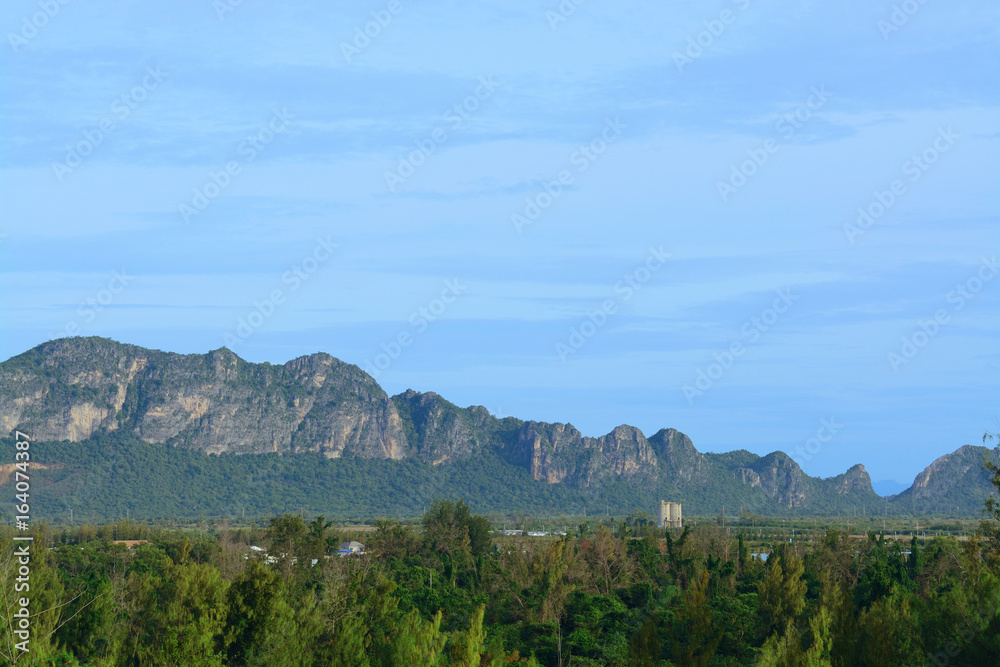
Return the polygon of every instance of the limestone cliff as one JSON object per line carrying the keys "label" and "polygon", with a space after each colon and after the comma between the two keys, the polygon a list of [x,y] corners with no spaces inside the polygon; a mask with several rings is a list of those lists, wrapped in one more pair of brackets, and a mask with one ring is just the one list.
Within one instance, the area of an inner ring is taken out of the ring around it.
{"label": "limestone cliff", "polygon": [[984,469],[985,460],[1000,465],[1000,447],[992,449],[982,446],[965,445],[953,452],[940,457],[918,474],[910,488],[890,498],[893,503],[915,513],[928,513],[957,514],[969,506],[982,507],[983,498],[997,492],[990,482],[990,475]]}
{"label": "limestone cliff", "polygon": [[322,353],[299,358],[280,366],[247,363],[225,348],[202,355],[184,355],[144,349],[95,337],[54,340],[0,364],[0,420],[6,433],[15,427],[30,432],[36,440],[84,441],[96,432],[126,428],[146,442],[183,446],[211,453],[232,452],[246,453],[318,451],[329,457],[349,456],[403,458],[407,453],[399,415],[386,393],[363,371]]}

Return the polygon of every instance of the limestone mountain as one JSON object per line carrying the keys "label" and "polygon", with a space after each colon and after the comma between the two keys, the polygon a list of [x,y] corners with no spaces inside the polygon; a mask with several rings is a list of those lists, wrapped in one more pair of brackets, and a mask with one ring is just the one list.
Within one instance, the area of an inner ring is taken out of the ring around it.
{"label": "limestone mountain", "polygon": [[982,508],[983,498],[996,491],[990,482],[990,477],[983,469],[984,459],[1000,464],[1000,447],[992,449],[982,446],[964,445],[954,452],[940,457],[917,475],[911,487],[894,496],[890,496],[891,502],[902,510],[907,510],[915,514],[941,514],[960,513],[966,507]]}
{"label": "limestone mountain", "polygon": [[[836,513],[885,502],[873,491],[868,473],[859,465],[830,480],[810,477],[787,455],[778,451],[762,457],[741,449],[726,453],[699,453],[687,435],[668,427],[647,438],[638,428],[622,424],[601,437],[585,436],[572,425],[495,417],[480,405],[461,409],[433,392],[408,391],[391,397],[362,369],[319,352],[278,365],[249,363],[225,348],[202,354],[175,354],[93,337],[52,340],[0,364],[0,424],[5,435],[18,428],[41,442],[64,442],[63,451],[80,458],[77,443],[115,461],[115,447],[134,448],[153,458],[161,456],[142,447],[156,446],[197,455],[276,455],[298,471],[313,456],[331,464],[313,465],[307,475],[348,470],[360,493],[366,484],[389,484],[415,504],[420,502],[414,489],[466,489],[467,475],[493,471],[496,496],[518,493],[527,507],[533,498],[547,498],[573,508],[599,498],[626,507],[655,503],[661,497],[685,502],[702,513],[722,511]],[[949,504],[965,508],[982,506],[983,488],[964,483],[976,478],[984,448],[965,448],[932,464],[912,488],[890,501],[905,512],[919,504],[947,511]],[[53,483],[94,473],[68,458],[62,473],[51,472]],[[257,470],[248,479],[268,477],[264,463],[237,464],[228,459],[225,465]],[[218,464],[193,462],[194,470]]]}
{"label": "limestone mountain", "polygon": [[209,453],[235,452],[245,453],[318,451],[329,457],[353,456],[401,459],[407,455],[407,442],[399,415],[386,393],[363,371],[323,353],[295,359],[281,366],[247,363],[225,348],[202,355],[186,355],[150,350],[99,338],[69,338],[48,342],[0,364],[0,423],[6,433],[17,426],[39,440],[81,441],[101,432],[126,430],[145,442],[187,447]]}

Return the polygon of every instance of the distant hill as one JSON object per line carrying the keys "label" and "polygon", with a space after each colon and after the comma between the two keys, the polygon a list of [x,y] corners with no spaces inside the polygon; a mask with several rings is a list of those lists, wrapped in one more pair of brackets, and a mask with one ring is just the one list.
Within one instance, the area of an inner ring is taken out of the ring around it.
{"label": "distant hill", "polygon": [[[142,348],[101,338],[70,338],[50,341],[0,364],[0,424],[5,434],[17,429],[32,434],[36,461],[50,467],[36,470],[46,493],[35,509],[59,517],[70,511],[98,516],[216,516],[303,510],[335,516],[415,515],[436,496],[464,496],[478,510],[545,514],[644,510],[652,512],[660,498],[683,502],[685,514],[750,513],[761,514],[832,514],[860,512],[878,505],[882,511],[976,515],[991,487],[981,469],[983,455],[998,455],[985,447],[965,447],[934,462],[908,490],[886,500],[876,494],[863,465],[829,479],[810,478],[782,451],[761,457],[744,450],[721,454],[699,453],[685,434],[667,427],[647,438],[639,429],[623,424],[602,437],[586,437],[570,424],[498,419],[481,406],[460,408],[434,393],[405,392],[391,397],[364,371],[320,352],[279,365],[248,363],[225,348],[200,355],[184,355]],[[14,461],[8,438],[0,462]]]}
{"label": "distant hill", "polygon": [[1000,448],[990,449],[980,446],[965,445],[952,453],[938,458],[920,473],[909,488],[890,499],[902,511],[917,514],[959,514],[971,511],[978,515],[985,497],[995,490],[989,482],[989,477],[983,470],[983,457],[989,457],[995,464],[1000,458]]}

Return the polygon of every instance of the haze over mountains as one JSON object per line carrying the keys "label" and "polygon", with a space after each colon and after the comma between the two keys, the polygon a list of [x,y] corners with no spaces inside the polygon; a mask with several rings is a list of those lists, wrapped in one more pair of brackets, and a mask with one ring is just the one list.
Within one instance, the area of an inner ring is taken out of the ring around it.
{"label": "haze over mountains", "polygon": [[[430,493],[464,493],[486,510],[505,511],[543,501],[551,507],[535,506],[536,512],[571,512],[579,505],[648,509],[659,497],[685,502],[685,514],[714,514],[727,507],[729,512],[832,514],[857,512],[977,515],[991,489],[982,468],[984,454],[1000,461],[999,450],[967,445],[931,463],[906,491],[884,498],[875,493],[867,470],[860,464],[831,479],[807,476],[789,455],[777,451],[762,457],[742,449],[722,454],[700,453],[686,435],[670,427],[649,436],[625,424],[600,437],[586,437],[570,424],[526,421],[512,417],[498,419],[481,406],[459,408],[433,392],[408,391],[391,397],[363,370],[320,352],[279,365],[248,363],[224,348],[201,355],[183,355],[138,347],[100,338],[69,338],[50,341],[0,364],[0,421],[4,436],[19,428],[38,442],[58,443],[50,450],[63,458],[47,474],[53,495],[76,498],[93,466],[114,461],[116,447],[156,447],[155,456],[177,456],[200,470],[197,454],[225,455],[202,460],[205,466],[238,465],[249,480],[213,478],[213,497],[199,508],[213,515],[246,488],[268,460],[292,477],[350,474],[350,485],[375,513],[383,503],[417,510]],[[310,478],[326,490],[303,499],[321,512],[328,502],[343,508],[351,503],[328,500],[338,487]],[[45,448],[35,447],[38,463],[45,464]],[[233,465],[230,453],[252,456]],[[176,465],[161,457],[155,465]],[[103,509],[94,499],[90,511]],[[379,489],[369,487],[377,474]],[[509,487],[509,504],[501,480]]]}

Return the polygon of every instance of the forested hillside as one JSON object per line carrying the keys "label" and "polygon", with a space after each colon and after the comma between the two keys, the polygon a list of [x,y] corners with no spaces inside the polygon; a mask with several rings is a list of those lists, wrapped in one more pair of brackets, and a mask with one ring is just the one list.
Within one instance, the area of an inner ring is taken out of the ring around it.
{"label": "forested hillside", "polygon": [[[491,453],[437,466],[415,459],[395,460],[354,458],[330,459],[314,453],[285,456],[265,454],[251,456],[231,454],[209,455],[188,449],[144,443],[119,431],[80,442],[33,443],[32,447],[33,511],[38,518],[61,523],[76,521],[107,522],[129,517],[141,519],[253,518],[298,511],[338,519],[367,520],[373,517],[419,517],[436,497],[466,498],[475,511],[498,515],[571,516],[605,514],[624,516],[638,509],[653,513],[660,498],[682,502],[687,515],[715,516],[727,508],[731,516],[746,512],[771,516],[911,514],[909,502],[886,502],[877,497],[812,492],[821,498],[808,508],[792,507],[776,502],[764,489],[736,483],[723,474],[692,482],[653,482],[639,485],[615,478],[584,488],[535,480],[528,471]],[[13,441],[0,439],[0,461],[14,461]],[[978,509],[959,512],[944,506],[941,513],[948,516],[978,515]],[[0,504],[0,521],[12,521],[11,506]],[[11,483],[11,470],[0,473],[0,489]],[[832,487],[844,481],[836,478],[821,481]],[[971,504],[975,490],[964,489]],[[817,483],[810,477],[799,484]]]}

